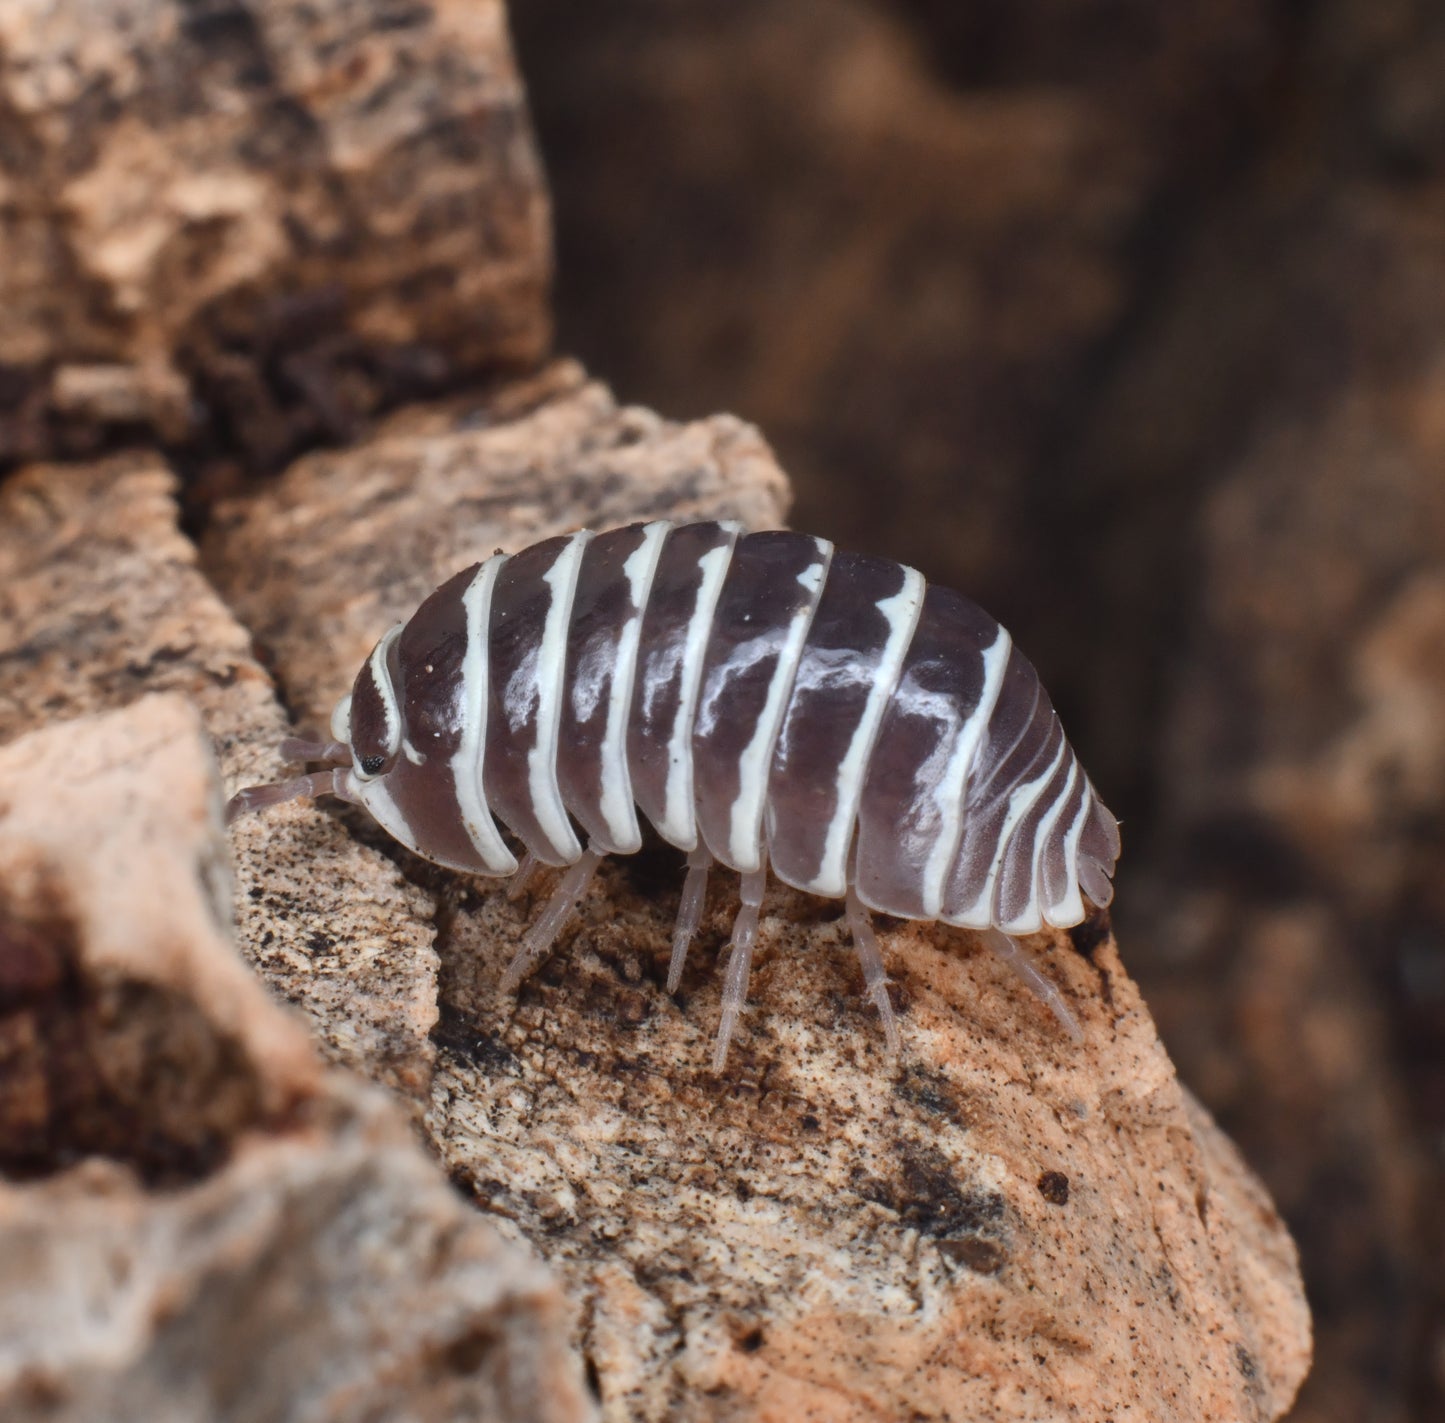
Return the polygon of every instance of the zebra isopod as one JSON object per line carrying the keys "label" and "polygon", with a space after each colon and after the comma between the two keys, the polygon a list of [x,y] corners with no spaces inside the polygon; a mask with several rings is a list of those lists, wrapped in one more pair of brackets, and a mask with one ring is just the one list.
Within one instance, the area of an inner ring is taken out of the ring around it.
{"label": "zebra isopod", "polygon": [[[713,1065],[720,1070],[744,999],[767,873],[814,895],[842,899],[867,988],[895,1051],[899,1040],[870,911],[981,930],[1077,1035],[1063,998],[1014,942],[1049,925],[1068,928],[1111,899],[1118,829],[1080,765],[1035,671],[1000,625],[972,602],[892,560],[838,551],[827,541],[792,531],[746,533],[734,522],[653,522],[555,537],[460,571],[379,641],[331,717],[331,743],[286,742],[290,759],[327,762],[327,769],[237,793],[228,814],[324,792],[358,803],[399,842],[431,861],[476,875],[525,877],[536,863],[565,868],[547,907],[525,935],[505,978],[514,987],[549,950],[605,855],[637,852],[644,819],[689,857],[667,986],[674,991],[700,918],[709,867],[717,861],[741,874],[741,905],[733,930]],[[520,865],[498,822],[524,847]]]}

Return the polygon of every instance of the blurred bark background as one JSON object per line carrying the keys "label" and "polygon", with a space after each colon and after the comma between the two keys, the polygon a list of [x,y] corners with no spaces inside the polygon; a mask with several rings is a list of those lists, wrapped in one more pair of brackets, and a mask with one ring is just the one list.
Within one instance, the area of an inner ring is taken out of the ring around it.
{"label": "blurred bark background", "polygon": [[1125,830],[1119,933],[1180,1069],[1263,1173],[1300,1240],[1318,1333],[1317,1365],[1293,1416],[1300,1420],[1424,1420],[1445,1417],[1445,1245],[1440,1222],[1445,1126],[1445,225],[1445,11],[1422,0],[965,0],[732,0],[683,6],[639,0],[586,8],[529,0],[512,18],[553,191],[558,245],[557,339],[635,398],[683,416],[726,407],[762,424],[796,482],[796,525],[911,561],[990,606],[1032,654]]}

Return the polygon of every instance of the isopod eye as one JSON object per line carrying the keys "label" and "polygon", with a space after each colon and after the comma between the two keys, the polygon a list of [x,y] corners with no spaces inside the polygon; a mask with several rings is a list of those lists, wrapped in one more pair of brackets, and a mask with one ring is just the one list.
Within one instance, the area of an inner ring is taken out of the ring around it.
{"label": "isopod eye", "polygon": [[395,685],[396,669],[393,664],[393,647],[400,630],[399,626],[381,640],[359,672],[351,692],[349,710],[349,739],[357,775],[362,779],[371,779],[387,773],[395,761],[402,743],[404,731]]}

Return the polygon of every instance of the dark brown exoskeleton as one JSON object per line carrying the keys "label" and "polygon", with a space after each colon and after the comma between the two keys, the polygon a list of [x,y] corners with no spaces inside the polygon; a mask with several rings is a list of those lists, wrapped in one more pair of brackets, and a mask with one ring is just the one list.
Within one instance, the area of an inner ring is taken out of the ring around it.
{"label": "dark brown exoskeleton", "polygon": [[[231,814],[301,795],[334,793],[359,803],[394,837],[425,858],[474,874],[525,876],[536,863],[567,867],[546,909],[526,935],[506,977],[515,986],[551,946],[603,857],[641,848],[640,814],[689,857],[668,982],[674,990],[701,913],[708,868],[716,860],[741,873],[742,907],[734,924],[714,1065],[720,1070],[745,993],[767,872],[813,894],[843,899],[867,986],[893,1048],[899,1041],[869,910],[977,929],[1029,982],[1075,1036],[1079,1030],[1056,988],[1023,956],[1016,937],[1081,922],[1087,899],[1107,906],[1119,843],[1116,824],[1089,782],[1034,671],[1002,627],[973,603],[893,561],[841,552],[817,538],[790,532],[744,533],[735,523],[651,523],[553,538],[460,572],[381,639],[333,715],[331,744],[286,743],[289,756],[331,762],[331,769],[238,793]],[[526,849],[521,866],[496,825],[499,818]]]}

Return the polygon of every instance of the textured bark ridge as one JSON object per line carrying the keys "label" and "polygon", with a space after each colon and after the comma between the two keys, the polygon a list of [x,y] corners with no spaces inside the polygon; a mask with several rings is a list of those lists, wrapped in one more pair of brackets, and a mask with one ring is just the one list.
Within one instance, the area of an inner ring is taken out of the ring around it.
{"label": "textured bark ridge", "polygon": [[[582,1311],[581,1340],[609,1417],[1063,1418],[1079,1397],[1098,1412],[1134,1406],[1150,1417],[1272,1419],[1288,1405],[1308,1360],[1308,1321],[1289,1238],[1257,1184],[1176,1079],[1103,921],[1031,943],[1086,1028],[1079,1049],[968,933],[895,924],[884,935],[908,1046],[901,1064],[887,1060],[835,906],[776,888],[765,907],[763,960],[727,1074],[706,1070],[735,881],[719,874],[691,966],[675,999],[663,991],[680,858],[659,845],[604,870],[571,935],[515,1000],[496,986],[535,905],[396,856],[438,896],[441,967],[437,1070],[425,1126],[454,1180],[536,1245],[561,1273]],[[498,546],[514,548],[565,528],[660,514],[729,514],[761,525],[781,518],[786,488],[757,436],[729,419],[679,427],[617,406],[565,366],[502,399],[407,414],[352,451],[303,459],[270,491],[224,510],[205,549],[206,567],[264,644],[301,724],[319,725],[377,636],[444,576]]]}
{"label": "textured bark ridge", "polygon": [[303,6],[284,0],[195,5],[178,0],[18,0],[0,7],[0,244],[0,461],[85,451],[106,435],[139,427],[168,442],[219,448],[249,464],[269,465],[302,442],[339,436],[376,406],[482,368],[534,363],[549,341],[546,287],[550,263],[545,192],[499,0],[323,0]]}
{"label": "textured bark ridge", "polygon": [[[287,726],[265,673],[251,655],[251,640],[197,570],[195,547],[178,531],[173,476],[155,456],[125,456],[89,466],[29,466],[0,487],[0,740],[60,719],[125,706],[150,691],[177,691],[198,707],[228,780],[272,779],[284,771],[275,750]],[[236,921],[242,951],[282,996],[305,1010],[331,1061],[357,1068],[417,1101],[427,1093],[433,1050],[428,1036],[436,1014],[430,898],[404,880],[390,861],[357,843],[328,821],[285,808],[262,822],[243,823],[231,833],[237,860]],[[253,872],[264,861],[264,879]]]}
{"label": "textured bark ridge", "polygon": [[214,769],[199,718],[181,697],[166,696],[24,736],[0,748],[0,1323],[0,1412],[8,1421],[250,1417],[489,1419],[578,1423],[590,1415],[579,1368],[567,1345],[568,1307],[543,1268],[460,1202],[415,1143],[404,1115],[378,1091],[320,1066],[301,1019],[276,1006],[227,941],[230,890]]}
{"label": "textured bark ridge", "polygon": [[1291,1245],[1268,1200],[1206,1116],[1181,1090],[1110,940],[1084,959],[1064,940],[1033,945],[1085,1024],[1086,1045],[1076,1049],[1003,968],[962,933],[902,928],[885,936],[906,1043],[901,1065],[888,1061],[835,912],[799,895],[774,893],[763,918],[764,960],[727,1074],[719,1080],[706,1067],[719,1007],[720,967],[707,951],[723,944],[735,902],[731,884],[714,894],[702,951],[675,1000],[664,995],[671,893],[655,870],[617,869],[585,908],[582,928],[513,1005],[494,987],[527,917],[497,898],[458,912],[443,946],[442,1049],[428,1126],[454,1177],[536,1239],[585,1308],[584,1343],[612,1418],[747,1417],[870,1420],[930,1416],[1001,1419],[1068,1417],[1074,1402],[1161,1418],[1273,1419],[1288,1405],[1307,1360],[1308,1322]]}
{"label": "textured bark ridge", "polygon": [[0,1043],[0,1169],[23,1178],[43,1178],[90,1154],[122,1160],[147,1181],[173,1185],[208,1174],[244,1131],[280,1124],[320,1087],[319,1065],[301,1021],[281,1012],[225,941],[233,897],[226,847],[215,829],[219,807],[199,719],[182,698],[151,698],[111,717],[68,723],[20,738],[0,749],[0,946]]}

